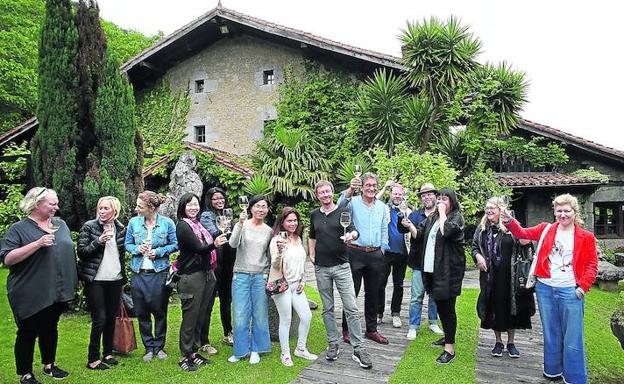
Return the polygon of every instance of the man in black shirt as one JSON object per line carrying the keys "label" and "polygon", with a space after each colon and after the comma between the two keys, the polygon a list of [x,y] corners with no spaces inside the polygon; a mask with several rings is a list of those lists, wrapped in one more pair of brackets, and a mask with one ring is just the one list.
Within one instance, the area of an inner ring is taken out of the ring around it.
{"label": "man in black shirt", "polygon": [[336,360],[340,350],[338,342],[341,335],[339,331],[334,313],[334,304],[333,285],[335,284],[342,301],[350,335],[350,342],[354,349],[352,357],[363,368],[367,369],[372,367],[370,356],[364,349],[362,333],[351,271],[346,250],[346,243],[354,240],[359,236],[352,223],[345,230],[340,223],[341,212],[351,212],[346,205],[338,207],[333,200],[334,187],[329,181],[320,181],[315,187],[315,193],[322,206],[310,213],[309,249],[310,257],[315,266],[317,285],[323,306],[323,320],[326,328],[329,345],[326,352],[326,360]]}

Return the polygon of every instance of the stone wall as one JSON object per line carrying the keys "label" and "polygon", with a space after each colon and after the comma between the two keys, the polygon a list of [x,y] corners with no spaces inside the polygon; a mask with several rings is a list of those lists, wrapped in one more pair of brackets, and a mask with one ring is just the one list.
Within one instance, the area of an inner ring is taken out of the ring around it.
{"label": "stone wall", "polygon": [[[190,88],[191,106],[188,117],[187,134],[187,141],[195,142],[195,126],[205,126],[206,139],[205,145],[240,155],[250,154],[255,148],[254,141],[262,137],[264,121],[276,119],[277,113],[274,104],[278,99],[277,86],[284,81],[284,71],[290,66],[295,73],[303,73],[303,58],[299,50],[254,37],[243,35],[223,39],[208,47],[173,68],[169,74],[172,90],[177,90]],[[273,70],[274,84],[263,85],[263,72]],[[204,80],[203,92],[196,92],[196,80]]]}

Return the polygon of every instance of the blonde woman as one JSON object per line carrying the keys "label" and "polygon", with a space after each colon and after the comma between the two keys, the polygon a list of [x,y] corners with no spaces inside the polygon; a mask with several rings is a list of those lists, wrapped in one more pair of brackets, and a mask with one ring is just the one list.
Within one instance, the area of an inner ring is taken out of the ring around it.
{"label": "blonde woman", "polygon": [[544,337],[544,377],[553,380],[563,379],[567,383],[583,384],[587,382],[587,374],[583,334],[584,296],[595,280],[597,273],[597,263],[596,239],[592,233],[582,228],[578,200],[570,194],[556,196],[552,203],[555,219],[554,224],[543,223],[524,229],[505,209],[502,213],[504,222],[515,237],[537,241],[543,238],[541,246],[537,251],[537,260],[534,273],[537,279],[535,289],[538,302]]}
{"label": "blonde woman", "polygon": [[43,366],[43,373],[56,379],[62,379],[70,375],[55,364],[58,338],[58,323],[61,313],[67,308],[67,303],[74,299],[74,293],[77,281],[74,245],[72,241],[69,229],[62,219],[54,217],[59,208],[57,195],[54,190],[43,187],[36,187],[29,190],[18,206],[27,216],[11,226],[3,238],[0,253],[0,262],[9,267],[7,286],[9,303],[17,324],[17,335],[14,349],[17,373],[20,377],[20,383],[37,384],[32,368],[34,347],[37,337]]}
{"label": "blonde woman", "polygon": [[520,353],[514,343],[515,329],[531,329],[531,317],[535,312],[535,306],[532,292],[516,292],[515,282],[514,266],[521,254],[525,257],[530,257],[531,253],[530,247],[522,246],[528,242],[524,240],[519,241],[513,236],[501,221],[501,210],[508,208],[503,199],[499,197],[492,197],[486,202],[484,215],[475,232],[472,243],[472,256],[480,271],[480,292],[477,304],[477,310],[481,323],[481,328],[494,330],[496,341],[491,353],[495,357],[501,357],[505,348],[500,333],[507,332],[507,340],[506,349],[510,358],[520,358]]}
{"label": "blonde woman", "polygon": [[[124,242],[126,230],[122,223],[117,220],[121,209],[120,201],[116,197],[106,196],[99,199],[96,209],[96,218],[85,222],[79,233],[77,249],[79,258],[78,265],[78,276],[84,283],[85,293],[91,314],[92,323],[88,353],[87,368],[93,370],[104,370],[119,363],[112,355],[115,316],[119,308],[122,287],[125,282],[125,251]],[[102,343],[103,352],[100,356],[100,343]]]}

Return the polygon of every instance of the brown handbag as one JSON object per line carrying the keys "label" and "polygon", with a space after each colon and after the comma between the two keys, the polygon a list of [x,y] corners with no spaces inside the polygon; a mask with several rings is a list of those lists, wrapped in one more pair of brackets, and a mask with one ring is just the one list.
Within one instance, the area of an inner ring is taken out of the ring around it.
{"label": "brown handbag", "polygon": [[132,320],[127,313],[123,301],[120,300],[120,309],[119,316],[116,317],[115,324],[113,342],[113,349],[119,353],[126,354],[138,348],[137,347],[134,326]]}

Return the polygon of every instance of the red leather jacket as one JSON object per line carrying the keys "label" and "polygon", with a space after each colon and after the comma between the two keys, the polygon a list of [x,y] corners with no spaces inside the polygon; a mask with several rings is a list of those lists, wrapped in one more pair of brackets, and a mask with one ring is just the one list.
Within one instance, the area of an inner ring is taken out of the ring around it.
{"label": "red leather jacket", "polygon": [[[598,262],[596,246],[596,239],[592,233],[575,224],[574,235],[573,264],[573,270],[577,285],[585,292],[587,292],[596,279]],[[537,256],[538,257],[536,267],[534,272],[537,277],[550,278],[549,255],[554,243],[557,229],[559,224],[553,223],[545,236],[541,248]],[[520,239],[526,239],[539,241],[542,233],[548,223],[541,223],[533,227],[527,228],[522,228],[517,220],[513,219],[510,223],[506,224],[507,228],[511,231],[514,236]]]}

